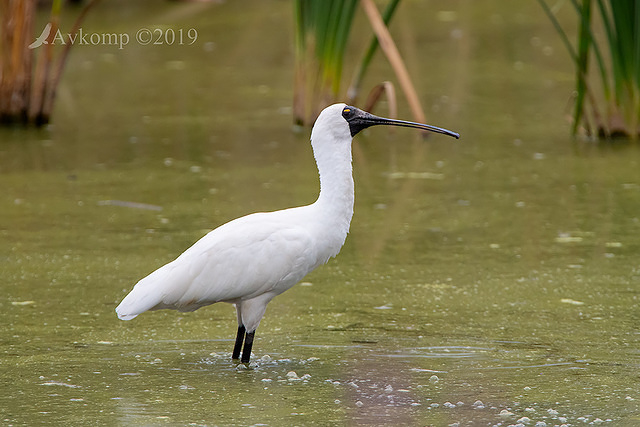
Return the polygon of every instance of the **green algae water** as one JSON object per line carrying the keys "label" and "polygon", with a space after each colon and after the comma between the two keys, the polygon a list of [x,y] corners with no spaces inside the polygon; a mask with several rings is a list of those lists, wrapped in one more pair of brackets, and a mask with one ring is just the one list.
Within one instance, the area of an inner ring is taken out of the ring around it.
{"label": "green algae water", "polygon": [[[218,304],[190,313],[148,312],[129,322],[118,321],[114,308],[137,280],[174,258],[211,229],[241,215],[312,203],[320,190],[307,130],[291,131],[292,9],[287,2],[199,4],[103,3],[88,17],[86,29],[133,34],[141,28],[197,29],[199,39],[192,45],[75,46],[61,84],[52,126],[40,131],[0,129],[0,271],[2,336],[0,414],[3,425],[492,425],[635,425],[640,423],[640,173],[638,144],[573,141],[563,117],[573,83],[569,61],[552,28],[535,4],[504,7],[496,2],[403,3],[392,27],[427,111],[428,123],[461,132],[459,142],[435,135],[424,140],[412,130],[373,128],[354,138],[355,213],[348,239],[340,255],[271,302],[257,332],[251,368],[230,361],[237,320],[232,305]],[[371,85],[392,76],[381,58],[368,77]],[[368,24],[359,22],[354,43],[369,41]],[[401,107],[401,118],[412,119]]]}

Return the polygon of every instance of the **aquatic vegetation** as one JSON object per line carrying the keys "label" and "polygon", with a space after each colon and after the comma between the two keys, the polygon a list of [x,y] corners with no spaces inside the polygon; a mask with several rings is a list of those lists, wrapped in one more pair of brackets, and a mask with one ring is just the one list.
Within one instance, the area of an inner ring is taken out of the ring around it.
{"label": "aquatic vegetation", "polygon": [[[78,16],[71,31],[67,35],[67,40],[58,55],[54,56],[54,40],[59,34],[59,24],[62,5],[62,0],[53,0],[49,22],[45,26],[34,41],[33,36],[36,7],[36,2],[26,1],[4,2],[0,4],[0,123],[14,123],[31,124],[39,127],[49,123],[58,84],[72,45],[69,41],[75,38],[88,11],[98,0],[91,0],[84,7]],[[34,59],[36,64],[34,69]]]}
{"label": "aquatic vegetation", "polygon": [[[387,28],[400,0],[392,0],[381,15],[372,0],[323,1],[313,0],[297,0],[295,4],[295,19],[296,23],[295,46],[296,57],[295,66],[293,112],[295,122],[299,124],[312,124],[319,113],[326,105],[334,103],[341,98],[340,84],[343,74],[343,61],[358,3],[360,3],[373,29],[374,35],[363,55],[344,99],[353,104],[359,94],[362,80],[378,47],[381,47],[391,65],[410,106],[415,121],[424,122],[425,117],[417,95],[403,61]],[[371,91],[364,108],[370,111],[384,93],[389,100],[390,116],[395,116],[396,97],[394,85],[388,81],[375,86]]]}
{"label": "aquatic vegetation", "polygon": [[[579,20],[579,33],[575,48],[572,44],[566,32],[545,0],[538,0],[547,15],[560,35],[575,65],[576,73],[576,96],[573,117],[572,133],[576,135],[582,129],[588,136],[637,138],[640,134],[640,5],[634,0],[582,0],[570,0]],[[590,71],[592,61],[597,66],[594,77]]]}

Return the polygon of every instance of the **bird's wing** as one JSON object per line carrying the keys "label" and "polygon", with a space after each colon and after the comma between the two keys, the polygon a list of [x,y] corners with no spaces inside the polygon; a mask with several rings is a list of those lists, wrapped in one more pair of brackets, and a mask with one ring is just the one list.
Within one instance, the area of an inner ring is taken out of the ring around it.
{"label": "bird's wing", "polygon": [[116,309],[120,318],[127,320],[149,309],[171,308],[188,311],[219,301],[237,301],[251,298],[269,292],[275,295],[285,291],[325,260],[319,261],[313,236],[295,218],[295,211],[292,217],[280,211],[280,215],[269,213],[254,214],[229,222],[206,235],[172,262],[160,268],[138,282],[131,292]]}

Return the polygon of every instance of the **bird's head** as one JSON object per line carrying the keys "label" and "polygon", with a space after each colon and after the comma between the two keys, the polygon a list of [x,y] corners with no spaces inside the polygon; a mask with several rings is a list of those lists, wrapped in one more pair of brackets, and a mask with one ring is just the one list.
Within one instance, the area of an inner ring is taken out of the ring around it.
{"label": "bird's head", "polygon": [[346,104],[342,103],[327,106],[318,116],[313,126],[311,137],[312,141],[317,141],[321,139],[327,141],[329,140],[350,142],[351,136],[349,125],[342,115],[343,110],[346,108]]}
{"label": "bird's head", "polygon": [[446,129],[424,124],[413,122],[379,117],[355,107],[347,105],[343,103],[338,103],[325,108],[320,114],[317,119],[313,129],[314,132],[321,132],[326,135],[330,135],[338,139],[348,139],[354,136],[362,130],[372,126],[381,125],[397,126],[415,128],[431,132],[444,134],[459,139],[459,134]]}

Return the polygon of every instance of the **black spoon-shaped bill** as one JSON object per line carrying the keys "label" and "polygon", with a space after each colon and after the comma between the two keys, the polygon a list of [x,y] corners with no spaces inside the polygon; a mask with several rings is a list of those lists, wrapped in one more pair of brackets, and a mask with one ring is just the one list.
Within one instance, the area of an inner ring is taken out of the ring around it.
{"label": "black spoon-shaped bill", "polygon": [[349,125],[351,134],[352,137],[362,130],[375,125],[389,125],[394,126],[414,128],[450,136],[457,139],[461,136],[458,133],[442,128],[430,125],[407,121],[379,117],[367,112],[351,106],[346,106],[343,110],[342,115]]}

